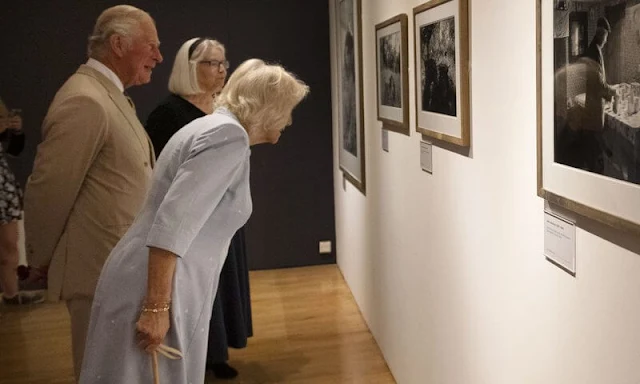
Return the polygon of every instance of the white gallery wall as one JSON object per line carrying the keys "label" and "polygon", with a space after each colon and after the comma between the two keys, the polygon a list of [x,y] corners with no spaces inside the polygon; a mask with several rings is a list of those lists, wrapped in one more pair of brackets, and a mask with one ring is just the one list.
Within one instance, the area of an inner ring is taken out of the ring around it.
{"label": "white gallery wall", "polygon": [[[347,181],[345,185],[338,163],[336,63],[332,63],[333,72],[336,233],[338,264],[398,383],[523,384],[635,384],[640,383],[640,253],[640,241],[589,221],[576,230],[577,262],[575,278],[547,261],[543,255],[543,200],[536,195],[536,73],[535,0],[470,0],[471,116],[471,149],[468,154],[437,142],[433,147],[433,174],[423,173],[419,163],[421,135],[415,131],[413,10],[422,0],[362,0],[367,196]],[[411,137],[389,132],[389,153],[381,150],[381,123],[376,119],[375,24],[401,13],[408,14]]]}

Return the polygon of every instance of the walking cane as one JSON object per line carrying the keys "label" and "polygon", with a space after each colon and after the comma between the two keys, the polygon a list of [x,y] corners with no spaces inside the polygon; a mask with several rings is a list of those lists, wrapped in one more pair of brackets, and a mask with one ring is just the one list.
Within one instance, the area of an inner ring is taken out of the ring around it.
{"label": "walking cane", "polygon": [[152,356],[152,364],[153,368],[154,384],[160,384],[160,376],[158,366],[158,361],[157,352],[172,360],[177,360],[183,358],[182,353],[178,350],[174,348],[169,347],[163,344],[158,346],[157,351],[153,351]]}
{"label": "walking cane", "polygon": [[157,355],[156,351],[153,351],[152,356],[153,371],[154,379],[154,384],[160,384],[160,380],[159,376],[158,365]]}

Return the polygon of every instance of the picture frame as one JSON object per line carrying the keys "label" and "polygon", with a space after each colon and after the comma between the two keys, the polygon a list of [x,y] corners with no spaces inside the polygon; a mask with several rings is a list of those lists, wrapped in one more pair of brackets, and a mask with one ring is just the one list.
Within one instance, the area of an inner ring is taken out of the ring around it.
{"label": "picture frame", "polygon": [[362,15],[361,0],[334,0],[335,16],[335,28],[337,64],[338,112],[339,152],[339,166],[345,177],[366,196],[366,173],[364,121],[362,51]]}
{"label": "picture frame", "polygon": [[382,123],[382,129],[396,132],[410,136],[409,109],[408,40],[408,15],[403,13],[375,25],[376,53],[376,89],[377,117]]}
{"label": "picture frame", "polygon": [[[640,64],[640,57],[630,52],[640,44],[640,5],[634,0],[616,3],[614,8],[609,8],[609,2],[599,1],[580,3],[536,0],[537,151],[537,194],[551,204],[628,234],[640,237],[640,74],[636,71]],[[578,46],[572,37],[573,12],[594,15],[588,18],[589,46],[584,54],[579,57],[573,54]],[[601,88],[594,92],[595,83]]]}
{"label": "picture frame", "polygon": [[463,147],[470,147],[469,41],[469,9],[468,0],[432,0],[413,8],[414,28],[414,37],[416,130],[424,135]]}

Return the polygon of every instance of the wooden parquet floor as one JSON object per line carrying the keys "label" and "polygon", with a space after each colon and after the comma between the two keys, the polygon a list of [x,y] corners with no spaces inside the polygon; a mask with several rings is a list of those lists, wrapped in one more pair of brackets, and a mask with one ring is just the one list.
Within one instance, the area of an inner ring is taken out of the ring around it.
{"label": "wooden parquet floor", "polygon": [[[395,382],[336,265],[299,268],[251,272],[251,287],[254,333],[247,348],[230,351],[230,364],[239,370],[240,374],[235,380],[217,380],[211,375],[207,376],[206,383],[250,383],[335,384],[344,383],[383,384]],[[16,309],[0,305],[0,384],[73,384],[68,316],[65,304],[42,304],[33,307]]]}

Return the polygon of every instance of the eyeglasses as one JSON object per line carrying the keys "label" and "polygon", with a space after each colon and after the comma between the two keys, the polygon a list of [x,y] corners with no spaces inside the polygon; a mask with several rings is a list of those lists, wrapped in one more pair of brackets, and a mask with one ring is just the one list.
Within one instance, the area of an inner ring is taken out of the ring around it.
{"label": "eyeglasses", "polygon": [[230,65],[228,61],[208,60],[204,60],[206,61],[199,61],[199,63],[206,64],[219,70],[221,65],[225,68],[223,69],[229,69]]}

